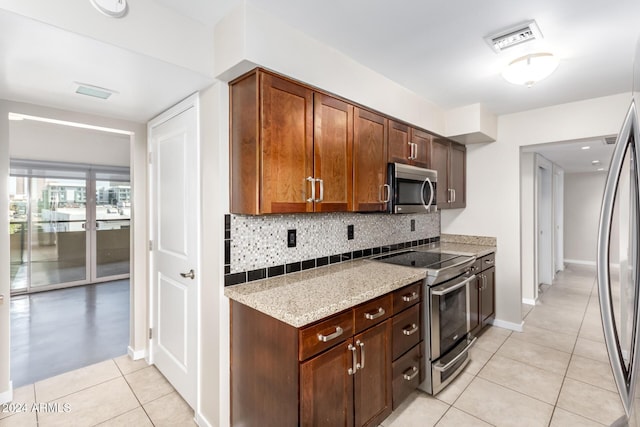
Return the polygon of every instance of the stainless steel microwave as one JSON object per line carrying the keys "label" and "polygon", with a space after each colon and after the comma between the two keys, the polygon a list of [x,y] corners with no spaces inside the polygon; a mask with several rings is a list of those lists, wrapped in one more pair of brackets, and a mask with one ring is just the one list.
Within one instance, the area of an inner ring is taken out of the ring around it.
{"label": "stainless steel microwave", "polygon": [[437,171],[398,163],[389,163],[387,176],[390,194],[389,196],[388,211],[391,213],[425,213],[437,211],[436,193],[437,189]]}

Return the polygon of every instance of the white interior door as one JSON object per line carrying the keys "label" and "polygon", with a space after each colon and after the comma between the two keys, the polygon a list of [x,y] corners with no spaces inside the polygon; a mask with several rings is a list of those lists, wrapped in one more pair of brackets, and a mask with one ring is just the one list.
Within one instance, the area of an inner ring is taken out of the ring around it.
{"label": "white interior door", "polygon": [[151,350],[151,360],[188,403],[195,409],[197,392],[197,322],[199,275],[198,255],[199,221],[197,100],[190,98],[187,104],[182,103],[169,111],[179,112],[168,119],[150,127],[153,219],[152,268],[152,299],[153,309]]}

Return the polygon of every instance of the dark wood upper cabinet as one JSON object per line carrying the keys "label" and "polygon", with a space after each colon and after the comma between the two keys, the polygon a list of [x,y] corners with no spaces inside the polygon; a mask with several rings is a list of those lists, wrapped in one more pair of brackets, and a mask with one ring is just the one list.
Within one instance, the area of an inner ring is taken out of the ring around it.
{"label": "dark wood upper cabinet", "polygon": [[414,146],[414,155],[411,164],[419,167],[430,168],[430,156],[432,135],[424,131],[412,127],[411,132],[411,137],[410,141]]}
{"label": "dark wood upper cabinet", "polygon": [[353,200],[353,211],[365,212],[385,211],[387,207],[385,201],[389,194],[385,186],[387,179],[387,119],[381,115],[356,107],[354,114],[353,174],[354,183]]}
{"label": "dark wood upper cabinet", "polygon": [[240,214],[302,213],[307,212],[386,212],[389,193],[387,185],[387,162],[395,162],[439,170],[437,200],[440,208],[458,208],[466,206],[466,151],[465,147],[406,124],[368,110],[348,101],[262,69],[258,68],[230,82],[230,212]]}
{"label": "dark wood upper cabinet", "polygon": [[440,137],[434,136],[431,142],[431,169],[438,171],[437,192],[437,204],[440,209],[457,208],[462,208],[466,207],[466,148],[465,146]]}
{"label": "dark wood upper cabinet", "polygon": [[431,135],[426,132],[408,125],[390,120],[389,123],[389,136],[388,161],[412,165],[425,168],[430,168]]}
{"label": "dark wood upper cabinet", "polygon": [[347,211],[352,210],[353,196],[352,154],[353,146],[353,127],[354,107],[348,103],[326,95],[314,93],[314,127],[313,150],[314,180],[316,201],[314,211],[323,212]]}
{"label": "dark wood upper cabinet", "polygon": [[392,163],[393,162],[408,164],[411,162],[412,153],[412,149],[409,143],[410,141],[410,128],[408,125],[391,120],[389,120],[388,135],[388,162]]}
{"label": "dark wood upper cabinet", "polygon": [[313,174],[313,90],[267,73],[256,71],[231,85],[231,211],[235,213],[257,214],[313,211],[313,204],[306,201],[310,197],[311,185],[306,178]]}

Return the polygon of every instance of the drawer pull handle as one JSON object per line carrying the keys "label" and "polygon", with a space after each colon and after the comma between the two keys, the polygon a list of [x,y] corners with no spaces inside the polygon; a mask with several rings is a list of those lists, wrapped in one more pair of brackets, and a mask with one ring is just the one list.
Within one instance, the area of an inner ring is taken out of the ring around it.
{"label": "drawer pull handle", "polygon": [[365,313],[364,317],[369,320],[373,320],[378,318],[384,315],[385,314],[385,310],[381,307],[379,307],[378,310],[372,313]]}
{"label": "drawer pull handle", "polygon": [[328,335],[323,335],[319,333],[317,334],[318,340],[322,342],[326,342],[334,339],[338,337],[343,334],[343,330],[340,326],[336,326],[335,330],[336,331]]}
{"label": "drawer pull handle", "polygon": [[417,292],[413,292],[409,295],[404,295],[402,296],[402,300],[405,302],[410,302],[415,300],[419,298],[419,294]]}
{"label": "drawer pull handle", "polygon": [[414,379],[418,374],[419,373],[419,369],[417,367],[413,366],[403,373],[403,378],[408,381],[410,381]]}
{"label": "drawer pull handle", "polygon": [[484,261],[486,262],[484,263],[491,265],[492,265],[496,262],[493,260],[488,259]]}
{"label": "drawer pull handle", "polygon": [[407,336],[409,336],[413,334],[419,330],[418,325],[414,324],[412,324],[410,329],[403,328],[403,334]]}

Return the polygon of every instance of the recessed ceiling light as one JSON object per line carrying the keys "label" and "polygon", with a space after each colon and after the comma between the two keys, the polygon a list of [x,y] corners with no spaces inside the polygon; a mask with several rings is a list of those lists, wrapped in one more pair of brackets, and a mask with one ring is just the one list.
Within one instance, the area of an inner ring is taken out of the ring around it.
{"label": "recessed ceiling light", "polygon": [[581,148],[582,150],[586,150],[590,149],[590,146],[582,146]]}
{"label": "recessed ceiling light", "polygon": [[604,171],[604,168],[598,168],[597,171]]}
{"label": "recessed ceiling light", "polygon": [[590,163],[593,165],[599,165],[601,162],[598,160],[594,160]]}
{"label": "recessed ceiling light", "polygon": [[113,90],[83,83],[75,82],[76,86],[75,92],[79,94],[85,95],[102,99],[108,99],[112,95],[119,92]]}

